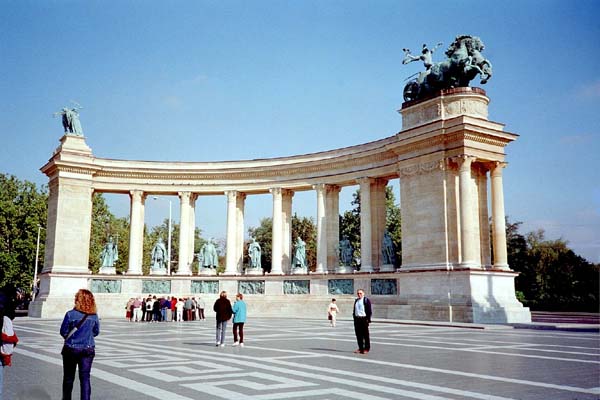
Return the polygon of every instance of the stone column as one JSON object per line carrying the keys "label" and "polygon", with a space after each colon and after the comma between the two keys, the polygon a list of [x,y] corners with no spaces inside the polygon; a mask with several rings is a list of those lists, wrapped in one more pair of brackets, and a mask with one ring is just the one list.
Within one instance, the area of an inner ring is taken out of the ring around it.
{"label": "stone column", "polygon": [[244,218],[245,204],[246,194],[244,193],[238,192],[236,198],[236,222],[237,220],[236,235],[237,240],[236,247],[236,272],[241,273],[243,269],[244,243]]}
{"label": "stone column", "polygon": [[282,269],[283,273],[288,274],[291,272],[292,252],[292,200],[294,193],[292,190],[284,189],[282,192],[282,214],[283,212],[282,223],[283,227],[282,232]]}
{"label": "stone column", "polygon": [[130,235],[128,269],[127,274],[132,275],[142,275],[143,250],[144,230],[144,206],[146,195],[142,190],[134,190],[130,192],[131,205],[130,208]]}
{"label": "stone column", "polygon": [[336,185],[327,185],[326,196],[326,213],[328,217],[327,220],[327,270],[332,273],[339,267],[339,199],[340,187]]}
{"label": "stone column", "polygon": [[325,273],[327,268],[327,222],[328,216],[326,213],[326,204],[325,198],[326,184],[317,184],[312,187],[316,190],[317,198],[317,236],[316,240],[317,244],[317,256],[315,273]]}
{"label": "stone column", "polygon": [[488,186],[487,172],[487,168],[485,164],[481,163],[477,163],[477,189],[479,206],[478,207],[479,214],[478,216],[479,220],[480,250],[480,257],[482,266],[488,269],[492,267],[491,256],[490,239],[489,218],[487,184]]}
{"label": "stone column", "polygon": [[373,179],[371,185],[371,236],[372,243],[371,250],[372,264],[375,270],[380,271],[383,264],[382,255],[383,236],[386,229],[386,189],[388,181],[384,179]]}
{"label": "stone column", "polygon": [[269,190],[273,196],[272,245],[272,262],[270,274],[274,274],[279,275],[283,274],[282,269],[282,237],[283,229],[282,206],[282,188],[273,188]]}
{"label": "stone column", "polygon": [[492,234],[493,242],[494,264],[494,268],[509,270],[507,255],[505,216],[503,188],[503,183],[502,172],[507,163],[497,162],[492,166],[491,173],[492,211]]}
{"label": "stone column", "polygon": [[361,246],[361,261],[360,272],[373,272],[372,255],[371,251],[372,247],[371,206],[371,178],[362,178],[358,180],[360,187],[361,212],[360,218]]}
{"label": "stone column", "polygon": [[198,195],[193,193],[192,193],[190,197],[190,211],[189,224],[189,228],[188,259],[188,263],[190,266],[190,272],[192,271],[192,267],[194,258],[195,232],[195,205]]}
{"label": "stone column", "polygon": [[189,248],[189,228],[191,213],[191,200],[192,196],[191,192],[179,192],[178,194],[180,198],[180,224],[179,247],[179,254],[177,275],[190,275],[191,273],[188,254]]}
{"label": "stone column", "polygon": [[475,229],[472,209],[473,203],[471,187],[472,183],[471,170],[471,166],[476,157],[465,155],[454,158],[459,167],[459,198],[461,246],[461,266],[470,268],[476,266],[476,256],[475,251],[476,247],[474,242],[475,238]]}
{"label": "stone column", "polygon": [[235,275],[237,272],[237,228],[237,191],[233,190],[225,192],[227,199],[227,230],[226,247],[227,245],[226,254],[226,267],[224,273],[226,275]]}

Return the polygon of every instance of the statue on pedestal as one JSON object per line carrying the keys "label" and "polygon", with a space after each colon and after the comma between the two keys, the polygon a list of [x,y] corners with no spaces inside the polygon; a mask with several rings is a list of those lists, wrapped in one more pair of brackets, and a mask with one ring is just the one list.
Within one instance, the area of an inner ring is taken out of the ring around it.
{"label": "statue on pedestal", "polygon": [[211,237],[202,247],[201,252],[202,258],[201,256],[202,261],[201,266],[204,268],[209,268],[216,269],[218,266],[218,256],[215,245]]}
{"label": "statue on pedestal", "polygon": [[382,245],[382,257],[384,265],[393,265],[395,262],[395,250],[393,242],[391,236],[386,230],[384,233]]}
{"label": "statue on pedestal", "polygon": [[409,101],[422,99],[432,95],[441,90],[469,86],[469,82],[479,74],[481,75],[481,84],[485,84],[492,77],[492,64],[481,53],[484,49],[484,45],[479,37],[468,35],[461,35],[456,37],[454,41],[448,48],[445,53],[448,58],[443,62],[433,63],[432,54],[441,43],[430,50],[424,43],[421,55],[417,56],[411,54],[409,49],[403,49],[405,55],[402,63],[407,64],[414,61],[422,60],[426,70],[418,74],[417,78],[410,80],[404,88],[404,100]]}
{"label": "statue on pedestal", "polygon": [[306,264],[306,244],[300,237],[296,237],[298,238],[294,244],[294,253],[292,267],[294,269],[306,269],[307,265]]}
{"label": "statue on pedestal", "polygon": [[73,103],[77,105],[71,108],[65,107],[59,112],[54,113],[54,116],[58,115],[62,115],[62,123],[64,128],[64,132],[67,134],[71,133],[77,136],[83,136],[83,132],[79,118],[79,109],[83,108],[76,103]]}
{"label": "statue on pedestal", "polygon": [[152,272],[156,273],[157,272],[166,273],[166,265],[168,257],[167,251],[162,238],[158,238],[157,242],[154,246],[151,253],[151,268]]}
{"label": "statue on pedestal", "polygon": [[340,264],[345,266],[349,266],[352,264],[353,250],[350,241],[347,237],[348,236],[344,236],[340,242],[339,244],[340,254]]}
{"label": "statue on pedestal", "polygon": [[101,266],[100,273],[115,273],[115,269],[114,265],[118,258],[118,244],[114,242],[113,238],[111,235],[100,254]]}
{"label": "statue on pedestal", "polygon": [[260,269],[261,267],[261,250],[260,243],[256,242],[254,238],[252,238],[250,244],[249,242],[248,250],[248,254],[250,261],[250,265],[249,267],[253,269]]}

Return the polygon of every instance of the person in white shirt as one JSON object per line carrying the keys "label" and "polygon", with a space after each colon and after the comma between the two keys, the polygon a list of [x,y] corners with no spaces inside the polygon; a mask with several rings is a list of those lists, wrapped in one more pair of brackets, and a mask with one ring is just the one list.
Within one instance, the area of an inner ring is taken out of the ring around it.
{"label": "person in white shirt", "polygon": [[339,311],[339,309],[336,303],[336,299],[334,297],[328,307],[328,318],[332,327],[336,327],[336,320],[337,314]]}

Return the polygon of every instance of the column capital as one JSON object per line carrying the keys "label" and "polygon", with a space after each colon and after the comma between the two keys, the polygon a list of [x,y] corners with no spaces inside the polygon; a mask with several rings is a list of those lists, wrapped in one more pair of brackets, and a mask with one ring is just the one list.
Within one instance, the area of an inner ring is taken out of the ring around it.
{"label": "column capital", "polygon": [[470,155],[462,154],[451,158],[452,161],[458,165],[460,171],[466,171],[470,170],[472,164],[476,159],[476,157]]}
{"label": "column capital", "polygon": [[341,191],[341,187],[339,185],[329,184],[328,184],[326,188],[326,191],[329,193],[338,193]]}
{"label": "column capital", "polygon": [[285,190],[280,187],[273,187],[275,188],[270,188],[269,191],[271,193],[274,195],[281,195],[283,190]]}
{"label": "column capital", "polygon": [[373,178],[367,177],[356,178],[356,182],[361,185],[370,184],[372,182]]}
{"label": "column capital", "polygon": [[188,199],[190,199],[193,193],[185,191],[180,191],[179,193],[178,191],[178,196],[179,196],[181,200]]}
{"label": "column capital", "polygon": [[327,185],[323,183],[319,183],[317,184],[313,184],[312,187],[314,190],[321,191],[325,191],[327,186]]}
{"label": "column capital", "polygon": [[505,162],[496,161],[490,163],[490,173],[492,177],[501,177],[503,172],[503,169],[509,164]]}
{"label": "column capital", "polygon": [[144,202],[148,195],[148,193],[147,193],[142,190],[130,190],[129,194],[130,194],[131,199],[133,199],[134,201],[138,200],[136,201]]}
{"label": "column capital", "polygon": [[227,190],[223,193],[227,196],[228,200],[235,200],[238,194],[238,191],[234,190]]}
{"label": "column capital", "polygon": [[295,193],[293,190],[289,189],[282,189],[282,195],[285,196],[289,197],[293,197]]}

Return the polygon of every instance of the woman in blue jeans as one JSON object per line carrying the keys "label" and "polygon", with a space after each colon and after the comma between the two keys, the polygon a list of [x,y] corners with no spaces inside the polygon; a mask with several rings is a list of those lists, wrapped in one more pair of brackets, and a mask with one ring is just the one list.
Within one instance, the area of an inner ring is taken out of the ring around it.
{"label": "woman in blue jeans", "polygon": [[96,311],[96,306],[93,294],[89,290],[81,289],[76,293],[74,308],[66,313],[60,329],[60,334],[66,340],[61,353],[63,358],[63,383],[62,387],[63,395],[62,400],[71,400],[76,368],[79,367],[79,373],[81,400],[89,400],[91,395],[90,373],[95,353],[95,342],[94,337],[99,334],[99,321]]}

